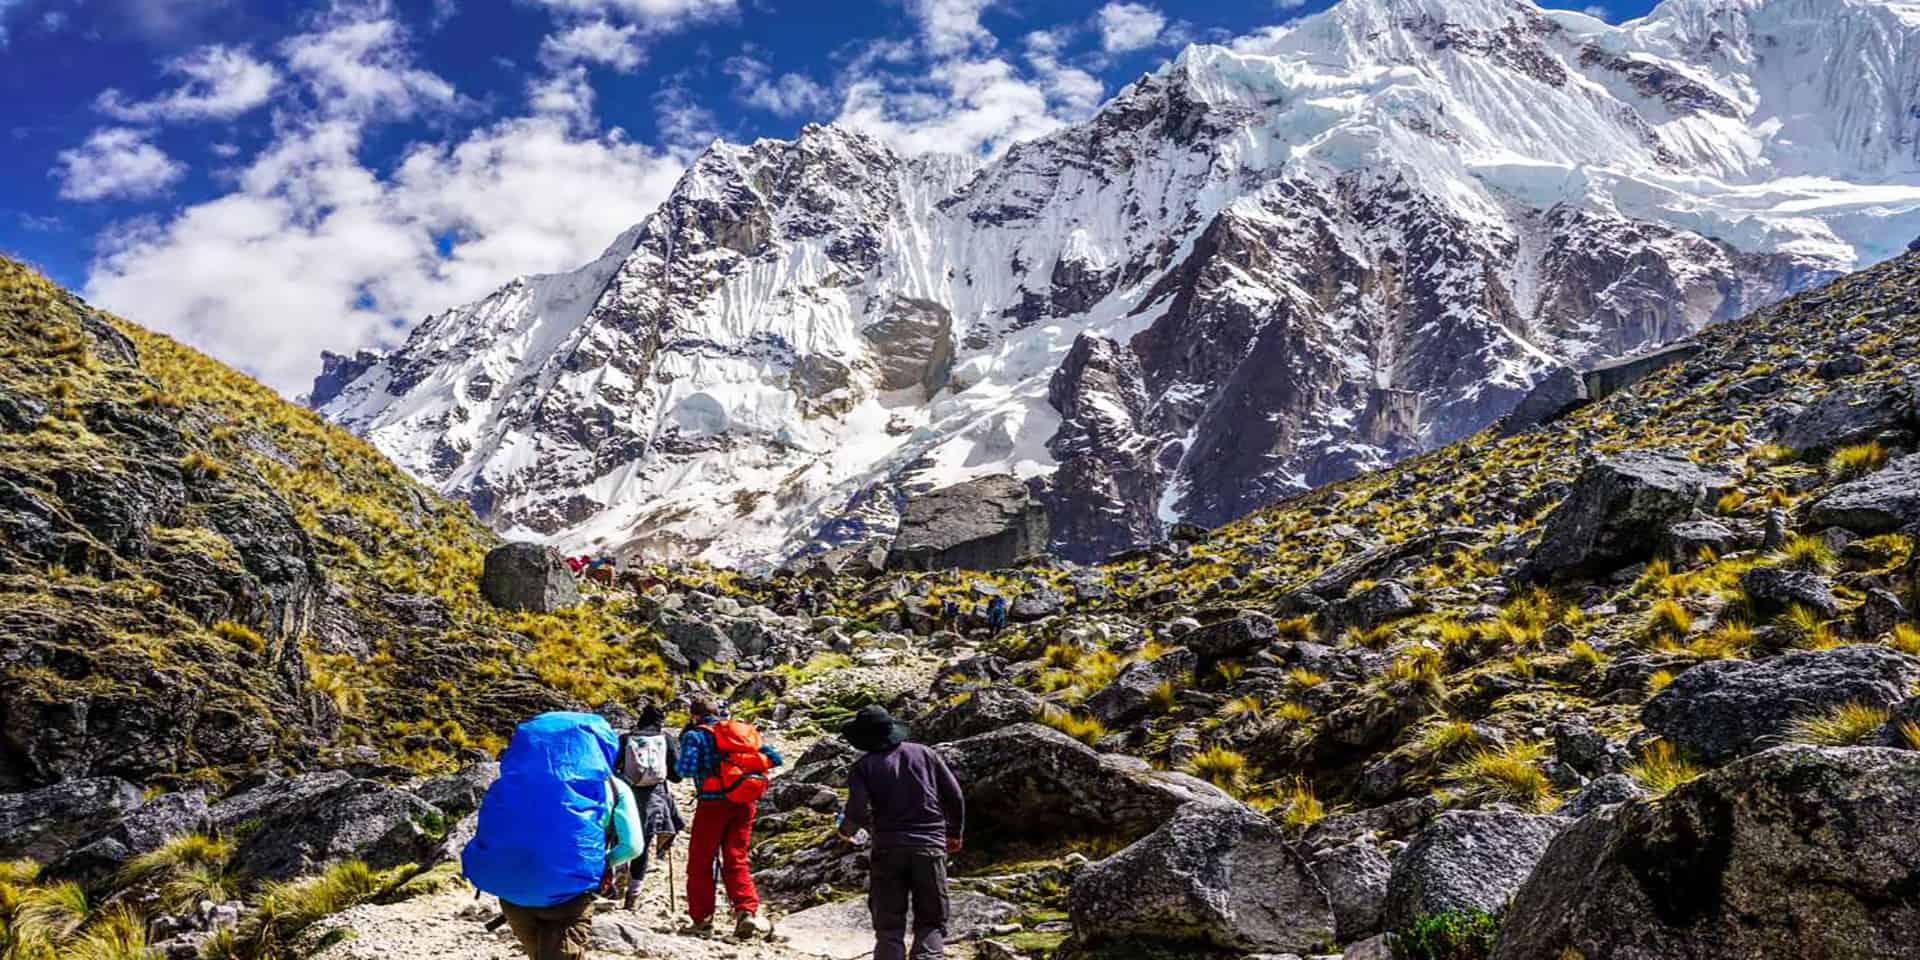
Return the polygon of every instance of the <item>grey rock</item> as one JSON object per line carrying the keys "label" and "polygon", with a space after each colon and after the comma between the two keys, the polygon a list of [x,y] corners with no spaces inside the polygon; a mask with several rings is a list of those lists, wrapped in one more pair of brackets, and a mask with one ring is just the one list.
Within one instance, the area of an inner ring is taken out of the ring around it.
{"label": "grey rock", "polygon": [[1646,791],[1635,781],[1623,774],[1613,773],[1593,779],[1555,813],[1569,819],[1578,819],[1603,808],[1617,805],[1646,797]]}
{"label": "grey rock", "polygon": [[1112,729],[1130,724],[1147,716],[1151,710],[1151,698],[1155,690],[1165,683],[1171,683],[1178,687],[1187,686],[1198,665],[1198,659],[1189,648],[1176,648],[1165,653],[1159,659],[1129,664],[1112,682],[1085,701],[1084,706],[1089,714]]}
{"label": "grey rock", "polygon": [[358,859],[379,870],[407,863],[430,864],[441,841],[428,827],[446,820],[436,807],[408,792],[334,771],[270,781],[214,805],[209,812],[220,831],[239,837],[232,863],[255,877],[287,880],[344,860]]}
{"label": "grey rock", "polygon": [[1493,960],[1556,960],[1571,955],[1618,960],[1747,960],[1758,957],[1911,957],[1920,938],[1920,900],[1912,892],[1920,865],[1920,753],[1879,748],[1816,748],[1795,746],[1754,755],[1685,785],[1656,802],[1630,803],[1581,820],[1555,841],[1513,901]]}
{"label": "grey rock", "polygon": [[1184,635],[1180,641],[1204,663],[1210,663],[1216,660],[1247,655],[1258,651],[1277,637],[1277,627],[1272,617],[1252,611],[1240,611],[1236,616],[1205,624]]}
{"label": "grey rock", "polygon": [[965,693],[962,699],[944,704],[913,725],[914,740],[931,744],[945,743],[1033,721],[1041,715],[1042,702],[1032,694],[1017,687],[996,685],[979,688]]}
{"label": "grey rock", "polygon": [[1892,591],[1877,588],[1867,590],[1865,599],[1858,610],[1858,619],[1861,637],[1876,638],[1889,634],[1897,625],[1911,620],[1912,616],[1906,604]]}
{"label": "grey rock", "polygon": [[871,345],[880,369],[880,388],[886,390],[900,390],[917,387],[929,398],[947,383],[954,357],[953,320],[947,308],[934,302],[905,297],[894,297],[880,320],[862,329],[861,334]]}
{"label": "grey rock", "polygon": [[1818,611],[1825,619],[1839,615],[1839,605],[1832,592],[1830,582],[1824,577],[1811,572],[1780,567],[1755,567],[1741,576],[1741,586],[1753,606],[1755,614],[1763,618],[1771,618],[1798,604]]}
{"label": "grey rock", "polygon": [[105,880],[132,858],[156,849],[175,837],[210,831],[211,823],[206,796],[201,791],[192,790],[162,795],[141,804],[92,841],[69,853],[47,868],[46,877],[75,880],[89,886]]}
{"label": "grey rock", "polygon": [[1581,378],[1587,394],[1594,401],[1599,401],[1628,388],[1656,373],[1697,354],[1700,348],[1698,344],[1686,341],[1616,360],[1601,363],[1584,372]]}
{"label": "grey rock", "polygon": [[1815,526],[1837,526],[1865,535],[1890,533],[1920,521],[1920,454],[1911,454],[1895,460],[1880,470],[1864,478],[1840,485],[1812,504],[1807,515]]}
{"label": "grey rock", "polygon": [[1314,853],[1311,861],[1314,872],[1326,889],[1336,920],[1337,942],[1346,943],[1356,941],[1383,931],[1392,863],[1380,849],[1366,842],[1355,842]]}
{"label": "grey rock", "polygon": [[1585,382],[1575,369],[1564,366],[1555,366],[1537,381],[1529,391],[1499,425],[1499,436],[1513,436],[1539,425],[1553,421],[1591,402]]}
{"label": "grey rock", "polygon": [[1195,804],[1180,809],[1168,823],[1118,854],[1084,868],[1075,879],[1067,904],[1077,933],[1087,943],[1156,941],[1249,952],[1309,952],[1334,939],[1336,921],[1326,889],[1273,822],[1238,804]]}
{"label": "grey rock", "polygon": [[1565,500],[1544,520],[1544,532],[1525,569],[1527,579],[1554,580],[1577,576],[1600,576],[1652,557],[1667,529],[1706,500],[1733,485],[1732,475],[1719,469],[1699,466],[1681,454],[1659,451],[1633,451],[1599,462],[1582,474]]}
{"label": "grey rock", "polygon": [[1045,509],[1033,499],[1025,483],[1010,475],[994,475],[909,497],[887,560],[888,570],[998,569],[1013,566],[1020,558],[1045,548],[1048,539]]}
{"label": "grey rock", "polygon": [[67,781],[23,793],[0,794],[0,859],[31,858],[43,863],[52,862],[71,849],[92,840],[141,806],[144,801],[139,787],[112,776]]}
{"label": "grey rock", "polygon": [[489,761],[470,765],[455,773],[426,780],[412,790],[416,795],[450,817],[460,817],[478,810],[487,789],[499,777],[500,763]]}
{"label": "grey rock", "polygon": [[1775,440],[1804,456],[1872,439],[1880,433],[1900,427],[1908,415],[1899,393],[1884,384],[1839,386],[1808,406],[1782,416],[1775,424]]}
{"label": "grey rock", "polygon": [[1041,587],[1023,591],[1010,605],[1009,613],[1011,621],[1024,623],[1037,621],[1060,612],[1064,605],[1064,598],[1056,591],[1049,588]]}
{"label": "grey rock", "polygon": [[1441,814],[1395,858],[1389,888],[1386,922],[1389,929],[1401,929],[1421,915],[1468,909],[1499,913],[1524,882],[1565,822],[1559,818],[1512,812],[1488,811],[1449,811]]}
{"label": "grey rock", "polygon": [[1008,840],[1025,838],[1052,842],[1062,835],[1100,833],[1131,841],[1158,827],[1184,804],[1198,800],[1231,801],[1219,788],[1182,774],[1156,771],[1137,758],[1100,753],[1046,726],[1024,724],[942,745],[938,748],[967,792],[970,835]]}
{"label": "grey rock", "polygon": [[1712,550],[1716,555],[1723,555],[1733,551],[1738,545],[1738,535],[1722,523],[1711,520],[1691,520],[1672,525],[1667,532],[1669,556],[1676,560],[1690,562],[1697,557],[1702,549]]}
{"label": "grey rock", "polygon": [[1758,662],[1718,661],[1701,664],[1679,674],[1671,685],[1642,706],[1641,720],[1646,729],[1710,764],[1720,764],[1755,751],[1786,735],[1795,720],[1853,702],[1885,707],[1905,699],[1920,679],[1920,660],[1879,646],[1853,645],[1828,650],[1791,653]]}
{"label": "grey rock", "polygon": [[1329,815],[1308,828],[1302,841],[1311,848],[1321,849],[1347,844],[1363,838],[1394,839],[1411,837],[1441,812],[1441,804],[1432,796],[1421,796],[1396,801],[1356,811]]}
{"label": "grey rock", "polygon": [[511,543],[493,549],[486,555],[481,581],[482,594],[495,606],[505,610],[549,613],[576,605],[581,601],[576,582],[563,557],[553,548],[531,543]]}
{"label": "grey rock", "polygon": [[1321,617],[1329,635],[1335,635],[1349,628],[1367,629],[1411,615],[1420,609],[1411,590],[1398,581],[1389,580],[1377,583],[1344,599],[1330,603],[1322,610]]}
{"label": "grey rock", "polygon": [[731,664],[740,660],[740,654],[725,631],[708,616],[683,616],[675,614],[662,614],[661,624],[667,640],[693,668],[709,663]]}

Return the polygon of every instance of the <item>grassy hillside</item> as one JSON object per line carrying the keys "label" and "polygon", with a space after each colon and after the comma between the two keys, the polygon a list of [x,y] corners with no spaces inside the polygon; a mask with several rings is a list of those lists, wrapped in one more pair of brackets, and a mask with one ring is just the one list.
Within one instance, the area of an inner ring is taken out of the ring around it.
{"label": "grassy hillside", "polygon": [[420,770],[449,766],[465,751],[496,749],[516,721],[543,708],[627,702],[665,681],[647,634],[623,618],[623,600],[606,597],[563,616],[503,615],[483,602],[476,588],[482,557],[495,540],[464,505],[441,500],[403,476],[368,445],[194,350],[91,308],[21,263],[0,258],[0,664],[0,790],[105,772],[145,781],[220,780],[276,760],[304,764],[368,758],[343,748],[363,745]]}

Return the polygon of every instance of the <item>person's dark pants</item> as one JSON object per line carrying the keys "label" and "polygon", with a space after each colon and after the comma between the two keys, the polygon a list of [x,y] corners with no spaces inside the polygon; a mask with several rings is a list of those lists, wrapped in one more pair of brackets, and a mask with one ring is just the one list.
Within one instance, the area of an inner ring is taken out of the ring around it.
{"label": "person's dark pants", "polygon": [[[871,855],[869,902],[876,934],[875,960],[940,960],[944,955],[944,942],[949,915],[946,854],[938,849],[876,848]],[[911,913],[913,935],[912,953],[907,950],[906,934]]]}
{"label": "person's dark pants", "polygon": [[537,908],[525,907],[501,901],[501,908],[516,938],[531,960],[586,960],[590,947],[591,921],[594,893],[590,891],[573,899],[551,907]]}

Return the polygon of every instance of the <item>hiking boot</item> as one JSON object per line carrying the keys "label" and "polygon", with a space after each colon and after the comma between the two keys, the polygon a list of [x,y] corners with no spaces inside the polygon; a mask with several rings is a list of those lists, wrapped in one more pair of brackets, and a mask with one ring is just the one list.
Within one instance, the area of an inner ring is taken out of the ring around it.
{"label": "hiking boot", "polygon": [[706,939],[712,937],[714,929],[712,916],[702,920],[690,922],[683,932],[687,936]]}
{"label": "hiking boot", "polygon": [[767,921],[756,913],[741,911],[736,913],[736,922],[735,935],[736,939],[749,939],[766,937],[771,931],[771,926]]}
{"label": "hiking boot", "polygon": [[632,890],[625,894],[622,904],[622,909],[629,911],[634,911],[636,902],[636,895]]}

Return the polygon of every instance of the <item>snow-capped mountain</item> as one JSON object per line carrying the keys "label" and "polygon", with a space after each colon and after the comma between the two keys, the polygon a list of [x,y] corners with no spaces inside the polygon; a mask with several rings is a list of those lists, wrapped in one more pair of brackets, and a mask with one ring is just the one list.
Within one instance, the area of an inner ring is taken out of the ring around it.
{"label": "snow-capped mountain", "polygon": [[414,475],[469,500],[498,528],[578,547],[741,563],[776,559],[809,544],[887,535],[905,491],[995,472],[1030,476],[1049,504],[1057,548],[1082,560],[1156,538],[1170,520],[1217,524],[1274,499],[1463,436],[1501,416],[1546,367],[1629,354],[1763,305],[1828,276],[1901,252],[1920,226],[1920,4],[1879,0],[1669,0],[1646,18],[1619,26],[1517,0],[1348,0],[1330,11],[1228,46],[1196,46],[1123,90],[1090,120],[987,161],[899,154],[855,130],[809,126],[794,141],[712,146],[656,212],[575,273],[519,278],[485,300],[429,318],[392,354],[329,359],[311,399],[328,416],[364,434]]}

